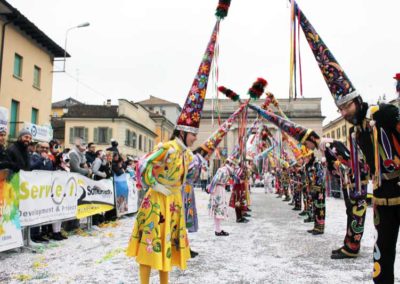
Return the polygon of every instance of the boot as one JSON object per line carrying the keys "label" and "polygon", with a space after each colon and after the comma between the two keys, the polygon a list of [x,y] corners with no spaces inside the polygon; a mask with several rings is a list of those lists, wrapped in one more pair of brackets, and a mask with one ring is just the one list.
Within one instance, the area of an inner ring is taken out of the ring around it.
{"label": "boot", "polygon": [[226,232],[222,230],[219,232],[215,232],[215,235],[218,236],[229,236],[229,233]]}
{"label": "boot", "polygon": [[307,212],[303,210],[303,211],[299,213],[299,216],[303,216],[307,215]]}
{"label": "boot", "polygon": [[311,218],[310,216],[304,220],[304,223],[314,222],[313,218]]}
{"label": "boot", "polygon": [[312,235],[320,235],[324,234],[324,231],[314,229],[314,232],[313,230]]}
{"label": "boot", "polygon": [[194,257],[198,256],[199,253],[196,252],[190,249],[190,252],[191,258],[196,258]]}
{"label": "boot", "polygon": [[337,249],[333,250],[332,249],[331,253],[334,254],[340,253],[342,248]]}
{"label": "boot", "polygon": [[332,252],[331,259],[341,259],[356,258],[359,256],[357,255],[351,256],[346,254],[340,249],[337,253],[333,254]]}

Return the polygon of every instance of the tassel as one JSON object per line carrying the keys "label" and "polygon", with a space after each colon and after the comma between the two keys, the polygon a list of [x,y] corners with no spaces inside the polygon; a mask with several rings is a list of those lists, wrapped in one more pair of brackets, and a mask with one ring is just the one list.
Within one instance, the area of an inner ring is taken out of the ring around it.
{"label": "tassel", "polygon": [[239,95],[230,89],[226,88],[223,86],[219,86],[218,89],[218,91],[222,93],[227,97],[236,102],[237,101],[239,101],[240,97]]}
{"label": "tassel", "polygon": [[218,7],[217,5],[215,16],[220,20],[224,19],[227,16],[231,1],[232,0],[219,0]]}
{"label": "tassel", "polygon": [[264,92],[264,90],[267,85],[268,84],[266,80],[262,78],[258,78],[253,84],[251,88],[249,89],[248,93],[252,99],[256,100],[257,99],[261,97]]}

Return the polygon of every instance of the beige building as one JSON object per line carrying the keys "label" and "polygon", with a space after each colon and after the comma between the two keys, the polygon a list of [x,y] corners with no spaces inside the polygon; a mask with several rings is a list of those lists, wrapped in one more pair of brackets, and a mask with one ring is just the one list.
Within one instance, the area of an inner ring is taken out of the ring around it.
{"label": "beige building", "polygon": [[[321,113],[321,98],[304,98],[290,101],[287,99],[278,99],[279,104],[289,119],[305,127],[314,129],[319,135],[322,135],[322,122],[324,118]],[[218,121],[216,116],[213,117],[212,103],[212,99],[206,99],[203,110],[197,141],[192,149],[194,149],[208,138],[212,132],[218,129]],[[231,129],[219,146],[220,153],[231,153],[233,149],[238,142],[238,129],[237,122],[235,122]],[[221,119],[221,123],[229,117],[239,106],[237,102],[233,102],[232,100],[225,99],[219,101]],[[247,126],[250,127],[256,117],[256,113],[249,109],[248,120]],[[270,123],[264,122],[274,133],[276,127]],[[264,100],[260,100],[256,104],[261,105]],[[218,161],[215,165],[218,166]]]}
{"label": "beige building", "polygon": [[150,98],[146,100],[138,102],[138,104],[142,105],[152,113],[151,116],[156,122],[156,135],[157,133],[156,143],[164,142],[168,141],[172,134],[175,128],[175,123],[182,109],[178,104],[150,95]]}
{"label": "beige building", "polygon": [[124,99],[118,99],[118,105],[105,104],[107,105],[95,105],[77,104],[70,106],[62,118],[65,124],[65,137],[64,141],[66,149],[73,146],[75,137],[82,137],[85,141],[95,143],[97,149],[105,149],[110,147],[110,141],[112,138],[118,141],[120,153],[127,155],[141,156],[153,149],[157,135],[155,131],[156,129],[156,121],[150,117],[151,113],[145,108],[139,104],[128,101]]}
{"label": "beige building", "polygon": [[41,125],[50,123],[51,105],[53,77],[53,62],[56,57],[64,57],[64,50],[38,28],[15,8],[5,1],[0,0],[0,23],[1,27],[0,32],[1,45],[0,64],[0,105],[9,109],[9,138],[14,139],[24,123],[32,123]]}
{"label": "beige building", "polygon": [[339,117],[332,121],[331,121],[323,127],[323,137],[330,138],[343,142],[348,148],[349,144],[349,133],[351,126],[353,125],[348,122],[341,116],[339,116]]}

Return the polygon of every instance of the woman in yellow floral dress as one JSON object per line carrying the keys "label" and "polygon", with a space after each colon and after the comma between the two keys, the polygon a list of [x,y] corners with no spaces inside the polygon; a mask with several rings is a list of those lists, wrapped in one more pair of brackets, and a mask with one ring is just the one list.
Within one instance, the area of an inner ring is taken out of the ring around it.
{"label": "woman in yellow floral dress", "polygon": [[[161,283],[168,283],[168,273],[174,265],[186,270],[186,262],[190,257],[189,247],[185,223],[181,192],[182,185],[185,181],[188,168],[192,156],[186,146],[191,146],[196,139],[196,134],[176,130],[177,137],[159,146],[151,153],[141,161],[140,169],[142,180],[149,188],[139,210],[126,255],[134,257],[140,265],[141,283],[148,283],[151,268],[159,270]],[[186,140],[184,144],[182,137]]]}
{"label": "woman in yellow floral dress", "polygon": [[168,273],[174,265],[186,270],[186,263],[190,256],[181,191],[182,186],[185,182],[189,164],[192,158],[189,148],[195,142],[198,131],[207,88],[208,78],[213,65],[216,69],[216,64],[212,65],[216,45],[218,38],[220,22],[227,14],[230,1],[220,0],[216,12],[217,20],[210,39],[180,115],[173,136],[170,141],[160,145],[151,153],[144,157],[139,164],[139,174],[137,178],[138,182],[149,188],[139,209],[127,251],[128,256],[135,257],[140,266],[140,278],[142,284],[149,283],[150,273],[152,268],[160,271],[160,284],[168,283]]}

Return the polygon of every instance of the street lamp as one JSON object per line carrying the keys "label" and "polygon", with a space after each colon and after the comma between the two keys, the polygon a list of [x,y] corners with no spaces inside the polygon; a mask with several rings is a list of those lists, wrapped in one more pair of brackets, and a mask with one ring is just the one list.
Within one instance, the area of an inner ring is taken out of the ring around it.
{"label": "street lamp", "polygon": [[67,71],[66,70],[66,60],[67,50],[66,52],[67,44],[68,35],[69,31],[70,31],[77,28],[87,27],[91,24],[89,22],[85,22],[73,27],[67,29],[65,38],[64,53],[64,57],[63,72]]}

